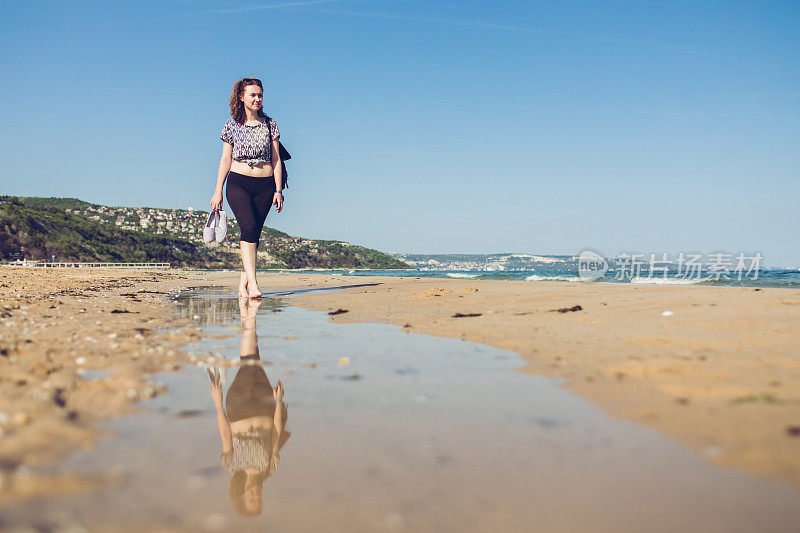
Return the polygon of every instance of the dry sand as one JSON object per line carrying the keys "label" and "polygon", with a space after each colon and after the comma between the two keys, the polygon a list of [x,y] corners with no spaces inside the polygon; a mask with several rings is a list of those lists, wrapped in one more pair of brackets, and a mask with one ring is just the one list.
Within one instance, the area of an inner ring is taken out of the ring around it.
{"label": "dry sand", "polygon": [[45,474],[29,468],[51,463],[66,453],[79,448],[90,449],[100,435],[97,429],[100,423],[114,416],[134,411],[136,403],[157,396],[164,387],[147,379],[149,373],[180,368],[185,359],[176,349],[198,336],[200,332],[175,314],[175,305],[168,297],[170,292],[200,281],[199,274],[174,271],[152,271],[24,268],[0,266],[0,505],[12,503],[26,497],[52,495],[94,486],[107,480]]}
{"label": "dry sand", "polygon": [[[739,468],[800,486],[800,291],[787,289],[689,286],[654,286],[592,283],[452,280],[447,279],[347,277],[302,273],[262,275],[262,290],[354,286],[340,291],[314,291],[295,295],[292,302],[322,311],[348,310],[330,318],[335,321],[365,321],[395,324],[412,332],[465,339],[520,353],[526,365],[520,371],[565,379],[563,386],[603,408],[607,413],[651,427],[721,465]],[[209,278],[233,287],[239,277],[217,273]],[[557,312],[578,306],[581,310]],[[478,316],[453,317],[457,314]]]}

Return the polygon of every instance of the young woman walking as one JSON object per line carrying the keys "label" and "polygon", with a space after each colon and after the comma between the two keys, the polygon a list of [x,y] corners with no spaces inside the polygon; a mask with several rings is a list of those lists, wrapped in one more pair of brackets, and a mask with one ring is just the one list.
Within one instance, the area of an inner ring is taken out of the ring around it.
{"label": "young woman walking", "polygon": [[219,165],[216,188],[210,202],[212,209],[221,209],[223,188],[227,179],[226,198],[241,229],[240,251],[242,262],[242,270],[238,292],[241,297],[258,298],[262,296],[256,277],[256,252],[264,223],[271,206],[275,205],[278,212],[282,212],[283,204],[282,180],[283,171],[279,148],[280,133],[275,120],[267,116],[262,110],[263,94],[262,82],[256,78],[239,79],[233,86],[230,99],[230,117],[224,126],[220,138],[223,142],[222,155]]}

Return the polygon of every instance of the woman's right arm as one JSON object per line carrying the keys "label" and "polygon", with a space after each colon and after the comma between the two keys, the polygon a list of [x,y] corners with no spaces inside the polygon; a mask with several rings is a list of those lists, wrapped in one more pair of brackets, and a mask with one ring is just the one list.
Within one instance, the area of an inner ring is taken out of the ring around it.
{"label": "woman's right arm", "polygon": [[283,431],[285,427],[284,411],[285,407],[283,403],[284,390],[281,381],[279,380],[276,387],[273,390],[273,397],[276,402],[276,407],[273,422],[279,436]]}
{"label": "woman's right arm", "polygon": [[210,203],[212,209],[221,209],[222,205],[223,191],[224,184],[232,163],[232,154],[233,146],[227,142],[223,141],[222,155],[220,160],[216,187]]}
{"label": "woman's right arm", "polygon": [[285,428],[286,421],[284,416],[286,408],[283,402],[283,397],[284,393],[282,384],[279,379],[276,387],[273,390],[273,396],[276,402],[273,422],[276,430],[277,436],[272,443],[272,455],[279,458],[281,436]]}

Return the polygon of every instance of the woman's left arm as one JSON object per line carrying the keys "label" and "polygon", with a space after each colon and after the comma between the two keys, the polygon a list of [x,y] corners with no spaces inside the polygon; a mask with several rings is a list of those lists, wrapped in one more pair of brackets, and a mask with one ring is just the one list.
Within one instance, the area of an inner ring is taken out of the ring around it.
{"label": "woman's left arm", "polygon": [[283,173],[282,162],[280,157],[279,140],[273,137],[272,144],[272,156],[274,161],[273,165],[273,169],[276,188],[276,193],[274,194],[273,203],[276,207],[278,212],[282,212],[283,202],[282,186],[283,182]]}
{"label": "woman's left arm", "polygon": [[222,389],[221,385],[218,383],[212,383],[211,390],[211,396],[214,401],[217,415],[218,426],[222,442],[222,447],[223,453],[227,453],[231,451],[233,446],[232,441],[232,434],[229,421],[223,408]]}

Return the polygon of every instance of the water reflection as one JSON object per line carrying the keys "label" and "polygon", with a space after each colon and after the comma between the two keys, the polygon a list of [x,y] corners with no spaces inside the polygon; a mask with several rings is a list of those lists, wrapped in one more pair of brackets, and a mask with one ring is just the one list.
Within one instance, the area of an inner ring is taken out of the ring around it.
{"label": "water reflection", "polygon": [[240,358],[234,378],[225,396],[223,390],[227,380],[227,364],[223,361],[206,369],[211,380],[210,392],[216,409],[218,427],[222,444],[221,462],[230,480],[229,497],[234,508],[241,516],[256,516],[262,513],[262,492],[265,481],[275,473],[280,460],[280,451],[291,436],[285,429],[288,412],[283,400],[284,392],[280,380],[274,388],[260,362],[256,325],[256,314],[262,302],[245,298],[239,298],[239,309],[242,320]]}
{"label": "water reflection", "polygon": [[[178,299],[196,324],[208,313],[203,337],[187,348],[194,354],[220,353],[217,365],[209,366],[212,403],[205,372],[179,372],[160,375],[169,388],[147,404],[151,411],[115,422],[110,429],[116,434],[66,462],[63,469],[121,480],[103,490],[28,502],[0,509],[0,531],[331,531],[578,531],[585,532],[696,531],[711,532],[794,531],[800,519],[797,490],[727,470],[720,470],[652,432],[609,417],[548,379],[512,372],[520,363],[514,354],[459,340],[411,334],[393,326],[332,323],[326,314],[289,306],[273,314],[280,302],[239,302],[232,291],[183,293]],[[281,376],[293,399],[292,447],[284,454],[289,436],[280,383],[274,389],[264,369],[287,369]],[[256,310],[262,331],[256,336]]]}
{"label": "water reflection", "polygon": [[[237,312],[241,312],[241,305],[237,305],[236,299],[219,296],[227,289],[202,287],[203,292],[185,291],[175,299],[181,304],[178,308],[179,317],[190,319],[198,326],[213,325],[223,325],[229,323],[232,318],[236,316]],[[279,312],[282,302],[274,298],[264,298],[261,302],[264,308]]]}

